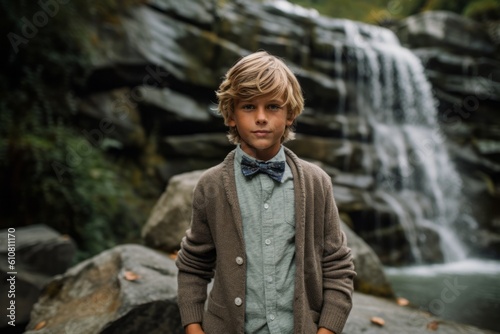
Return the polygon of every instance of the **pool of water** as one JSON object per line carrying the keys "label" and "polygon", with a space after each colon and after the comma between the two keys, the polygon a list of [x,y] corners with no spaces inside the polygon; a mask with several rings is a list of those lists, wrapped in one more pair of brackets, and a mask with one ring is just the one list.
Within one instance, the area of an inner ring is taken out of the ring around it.
{"label": "pool of water", "polygon": [[406,298],[414,305],[439,317],[495,331],[500,332],[500,261],[472,260],[436,265],[415,266],[402,268],[385,268],[386,274],[397,296]]}

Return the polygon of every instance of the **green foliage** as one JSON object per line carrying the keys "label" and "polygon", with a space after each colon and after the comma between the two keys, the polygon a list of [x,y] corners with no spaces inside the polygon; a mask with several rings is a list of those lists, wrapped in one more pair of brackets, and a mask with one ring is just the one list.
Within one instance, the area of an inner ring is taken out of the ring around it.
{"label": "green foliage", "polygon": [[136,209],[133,191],[116,164],[110,163],[101,149],[93,146],[75,130],[63,124],[61,120],[45,110],[42,102],[33,103],[29,112],[22,115],[13,109],[12,105],[28,103],[30,97],[22,92],[15,92],[12,98],[6,100],[0,107],[0,164],[2,189],[9,195],[2,203],[3,223],[8,226],[25,225],[36,223],[46,224],[63,233],[71,235],[77,242],[80,247],[79,260],[126,241],[133,241],[138,238],[140,228],[139,224],[144,219]]}
{"label": "green foliage", "polygon": [[479,21],[492,20],[500,20],[500,0],[479,0],[471,3],[466,6],[463,12],[463,15]]}
{"label": "green foliage", "polygon": [[353,1],[331,0],[292,0],[291,2],[299,4],[303,6],[315,8],[322,14],[332,17],[343,18],[370,23],[378,23],[387,20],[401,18],[416,12],[420,8],[424,5],[425,0],[365,0]]}
{"label": "green foliage", "polygon": [[[0,42],[3,51],[0,55],[2,69],[0,76],[0,185],[6,197],[0,204],[0,228],[38,224],[46,224],[73,237],[81,250],[77,261],[120,243],[137,241],[146,212],[144,202],[137,198],[127,176],[118,163],[110,161],[103,148],[93,147],[73,125],[76,112],[75,96],[85,89],[85,83],[92,56],[93,33],[89,21],[96,20],[116,21],[117,13],[126,6],[137,2],[112,0],[100,1],[73,0],[65,4],[59,4],[51,9],[51,14],[41,9],[39,1],[0,1],[0,30],[5,37]],[[36,26],[36,33],[26,34],[26,22],[33,23],[37,16],[42,18],[42,12],[46,14],[47,23]]]}
{"label": "green foliage", "polygon": [[317,9],[321,14],[338,18],[346,18],[358,21],[371,22],[375,21],[378,12],[382,11],[387,6],[387,1],[383,0],[376,0],[372,1],[368,0],[352,1],[330,0],[331,1],[319,0],[293,0],[292,2],[303,6]]}
{"label": "green foliage", "polygon": [[477,19],[482,19],[488,10],[492,10],[498,14],[498,0],[364,0],[354,1],[332,0],[291,0],[291,2],[307,7],[316,8],[321,14],[332,17],[350,19],[370,23],[379,23],[396,19],[400,19],[423,11],[434,10],[442,10],[451,11],[460,14],[464,14]]}

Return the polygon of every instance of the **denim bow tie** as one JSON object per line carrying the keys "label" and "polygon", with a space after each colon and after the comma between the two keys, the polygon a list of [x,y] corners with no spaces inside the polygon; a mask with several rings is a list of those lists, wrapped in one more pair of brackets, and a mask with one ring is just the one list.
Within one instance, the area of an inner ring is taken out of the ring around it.
{"label": "denim bow tie", "polygon": [[265,173],[269,175],[273,179],[280,182],[283,176],[285,168],[285,161],[265,162],[257,162],[250,159],[245,156],[243,156],[241,163],[241,167],[242,173],[246,176],[251,176],[259,172]]}

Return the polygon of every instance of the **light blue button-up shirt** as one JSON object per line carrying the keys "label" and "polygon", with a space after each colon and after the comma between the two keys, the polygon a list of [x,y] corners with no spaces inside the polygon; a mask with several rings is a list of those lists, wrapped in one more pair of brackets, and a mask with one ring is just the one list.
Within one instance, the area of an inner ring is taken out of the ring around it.
{"label": "light blue button-up shirt", "polygon": [[[293,333],[293,310],[295,263],[295,222],[293,176],[287,163],[281,183],[273,180],[266,173],[258,173],[250,177],[245,177],[241,171],[241,160],[244,154],[250,159],[257,160],[248,155],[238,146],[236,150],[234,167],[237,192],[242,216],[243,230],[247,261],[245,307],[245,333],[262,334],[284,334]],[[286,161],[283,146],[271,161]]]}

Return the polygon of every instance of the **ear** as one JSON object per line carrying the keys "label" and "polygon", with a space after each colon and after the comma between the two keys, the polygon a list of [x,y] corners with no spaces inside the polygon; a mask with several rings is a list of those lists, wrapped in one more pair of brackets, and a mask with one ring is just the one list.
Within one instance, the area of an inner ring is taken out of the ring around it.
{"label": "ear", "polygon": [[232,103],[232,109],[230,109],[228,113],[227,126],[232,127],[236,127],[236,124],[234,115],[237,105],[237,100],[235,100],[233,99],[231,103]]}
{"label": "ear", "polygon": [[236,125],[236,123],[234,119],[234,113],[232,113],[228,116],[227,125],[230,127],[235,127]]}
{"label": "ear", "polygon": [[295,119],[295,118],[291,112],[289,112],[287,116],[286,124],[289,128],[292,125]]}

